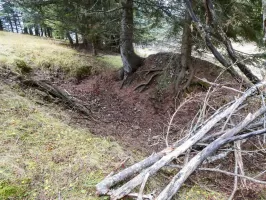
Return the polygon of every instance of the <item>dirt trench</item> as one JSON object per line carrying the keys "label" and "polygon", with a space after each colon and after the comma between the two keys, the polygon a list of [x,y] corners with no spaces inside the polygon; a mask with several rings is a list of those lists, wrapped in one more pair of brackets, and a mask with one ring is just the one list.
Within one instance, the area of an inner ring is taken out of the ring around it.
{"label": "dirt trench", "polygon": [[[121,82],[117,80],[115,71],[107,71],[96,75],[90,76],[83,80],[78,84],[74,81],[65,81],[58,83],[59,87],[86,103],[88,107],[92,110],[94,117],[97,121],[86,120],[80,114],[73,113],[73,123],[88,127],[95,135],[106,136],[112,138],[120,143],[125,147],[145,154],[160,150],[164,148],[166,144],[165,140],[167,127],[171,116],[180,102],[187,98],[191,97],[190,101],[186,103],[178,113],[175,119],[169,135],[169,139],[168,143],[170,144],[183,136],[190,125],[192,120],[200,108],[207,92],[207,88],[199,84],[194,78],[189,89],[182,99],[175,100],[174,95],[171,89],[171,84],[167,83],[167,87],[160,85],[165,84],[163,75],[153,80],[149,86],[142,92],[133,90],[140,84],[147,81],[144,76],[148,70],[159,69],[165,70],[168,65],[174,57],[178,66],[179,54],[160,53],[147,58],[144,65],[136,72],[133,83],[121,89]],[[214,81],[222,70],[220,68],[206,61],[194,58],[193,63],[195,70],[195,76],[205,78],[210,81]],[[212,100],[213,106],[218,106],[230,99],[231,93],[220,89]],[[227,73],[219,79],[219,82],[230,81]],[[166,72],[171,74],[171,69]]]}

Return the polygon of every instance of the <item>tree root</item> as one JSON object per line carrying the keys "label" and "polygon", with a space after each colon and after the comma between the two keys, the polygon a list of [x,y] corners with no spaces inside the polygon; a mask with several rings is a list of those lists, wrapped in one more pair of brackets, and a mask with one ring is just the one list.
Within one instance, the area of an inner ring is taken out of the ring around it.
{"label": "tree root", "polygon": [[161,72],[156,72],[158,73],[154,73],[149,79],[146,83],[143,83],[134,88],[134,91],[138,90],[139,88],[141,93],[142,92],[143,92],[152,81],[153,79],[159,75],[161,75]]}

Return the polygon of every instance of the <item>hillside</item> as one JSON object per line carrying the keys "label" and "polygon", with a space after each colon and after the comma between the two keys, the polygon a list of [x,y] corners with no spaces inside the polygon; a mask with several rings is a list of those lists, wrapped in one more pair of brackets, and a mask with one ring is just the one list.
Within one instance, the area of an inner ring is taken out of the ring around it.
{"label": "hillside", "polygon": [[[231,80],[229,75],[212,63],[193,57],[193,63],[196,75],[181,100],[185,102],[178,112],[170,132],[166,135],[170,115],[177,109],[173,101],[173,93],[168,79],[163,75],[151,81],[141,92],[135,89],[140,85],[147,82],[153,74],[145,73],[155,68],[164,71],[172,59],[179,59],[179,54],[164,53],[148,56],[142,68],[137,71],[131,84],[125,86],[121,90],[121,83],[117,78],[117,69],[121,64],[120,56],[109,55],[94,57],[84,52],[77,51],[69,47],[62,41],[57,41],[31,36],[0,32],[0,133],[1,137],[0,146],[0,199],[72,199],[106,199],[106,197],[96,197],[95,185],[99,182],[113,170],[119,170],[121,163],[129,158],[123,167],[127,167],[153,152],[157,152],[165,148],[166,142],[171,143],[182,138],[190,128],[195,116],[202,107],[210,86],[200,79],[205,79],[237,89],[229,91],[225,88],[219,87],[212,92],[209,98],[208,110],[214,110],[238,96],[239,84]],[[203,199],[226,199],[232,188],[233,178],[214,173],[203,173],[195,173],[175,199]],[[22,79],[30,79],[38,81],[44,80],[85,105],[91,112],[91,116],[85,115],[59,98],[55,98],[47,91],[41,91],[36,87],[32,87],[23,83]],[[176,169],[162,169],[156,179],[148,183],[147,192],[155,187],[160,188],[176,173]],[[249,190],[239,189],[237,194],[240,198],[244,196],[265,197],[264,188],[256,185],[250,185]],[[247,166],[248,173],[253,174],[263,169],[258,163],[265,158],[261,156],[253,161],[257,167]],[[225,160],[218,166],[233,169],[232,155],[229,159]],[[245,108],[245,112],[252,112],[252,108]],[[255,148],[251,143],[247,150]]]}
{"label": "hillside", "polygon": [[[46,102],[34,91],[20,88],[17,84],[13,83],[1,74],[0,85],[0,133],[1,137],[0,146],[0,199],[54,199],[58,198],[65,199],[96,199],[94,185],[102,179],[123,160],[130,155],[130,152],[124,152],[123,148],[109,138],[97,137],[91,134],[89,130],[78,125],[70,125],[71,120],[69,114],[60,106],[52,102]],[[0,32],[0,65],[2,70],[8,67],[19,73],[20,68],[16,67],[16,62],[20,60],[24,61],[34,69],[40,71],[45,67],[45,63],[56,69],[67,69],[74,70],[73,65],[77,67],[99,62],[94,59],[88,59],[74,50],[64,46],[57,41],[41,39],[34,37],[8,33],[4,32]]]}

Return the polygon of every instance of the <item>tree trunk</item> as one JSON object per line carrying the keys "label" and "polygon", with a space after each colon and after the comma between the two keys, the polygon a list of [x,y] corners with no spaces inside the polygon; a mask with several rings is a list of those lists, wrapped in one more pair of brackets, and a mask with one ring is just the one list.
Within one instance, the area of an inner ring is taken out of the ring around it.
{"label": "tree trunk", "polygon": [[88,48],[88,41],[85,37],[84,35],[83,38],[83,44],[85,48]]}
{"label": "tree trunk", "polygon": [[264,44],[266,41],[266,0],[262,0],[262,5],[263,19],[263,25],[264,39],[263,37]]}
{"label": "tree trunk", "polygon": [[48,37],[52,38],[52,29],[49,27],[47,27],[46,31],[47,29],[47,33]]}
{"label": "tree trunk", "polygon": [[125,0],[122,2],[122,6],[123,12],[122,10],[121,30],[120,47],[124,73],[124,78],[133,73],[141,66],[143,62],[143,58],[142,58],[135,54],[133,44],[133,27],[134,29],[133,20],[133,0]]}
{"label": "tree trunk", "polygon": [[11,31],[14,32],[12,21],[10,16],[8,16],[8,20],[10,25]]}
{"label": "tree trunk", "polygon": [[92,51],[94,56],[97,56],[98,55],[97,48],[97,44],[94,40],[92,43]]}
{"label": "tree trunk", "polygon": [[48,29],[44,28],[44,36],[47,37],[48,37],[47,30]]}
{"label": "tree trunk", "polygon": [[29,34],[28,29],[27,27],[24,27],[24,29],[23,33],[25,34]]}
{"label": "tree trunk", "polygon": [[19,32],[18,27],[16,16],[13,16],[13,19],[15,26],[17,34]]}
{"label": "tree trunk", "polygon": [[32,27],[29,27],[29,34],[32,35],[33,35]]}
{"label": "tree trunk", "polygon": [[[183,79],[184,79],[186,70],[191,68],[191,62],[192,44],[192,38],[190,24],[191,26],[191,18],[188,12],[186,11],[185,23],[183,29],[182,39],[181,50],[181,70],[179,73],[175,82],[175,90],[178,94],[180,91],[178,88]],[[193,73],[193,70],[189,70],[192,71],[189,73]]]}
{"label": "tree trunk", "polygon": [[69,32],[67,32],[66,35],[68,39],[71,46],[73,46],[74,43],[72,38]]}
{"label": "tree trunk", "polygon": [[39,29],[36,25],[34,28],[35,34],[35,36],[39,36]]}
{"label": "tree trunk", "polygon": [[76,44],[77,45],[79,45],[79,41],[78,34],[79,33],[75,32]]}
{"label": "tree trunk", "polygon": [[43,28],[41,26],[40,31],[40,36],[43,37]]}
{"label": "tree trunk", "polygon": [[0,20],[0,31],[3,31],[3,23],[1,19]]}

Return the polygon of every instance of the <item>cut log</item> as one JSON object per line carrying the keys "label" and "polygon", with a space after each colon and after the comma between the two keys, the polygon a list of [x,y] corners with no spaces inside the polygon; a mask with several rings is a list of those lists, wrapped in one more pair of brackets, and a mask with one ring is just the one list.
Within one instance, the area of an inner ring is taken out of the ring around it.
{"label": "cut log", "polygon": [[226,144],[229,140],[228,139],[232,137],[238,133],[244,128],[252,122],[258,117],[262,115],[262,114],[266,112],[266,107],[262,108],[252,115],[253,114],[248,114],[244,121],[237,125],[235,128],[227,130],[223,135],[210,144],[203,150],[190,160],[180,171],[172,180],[169,184],[160,194],[157,198],[157,200],[169,200],[175,195],[182,185],[187,179],[202,163],[205,160],[215,152],[222,146]]}
{"label": "cut log", "polygon": [[236,100],[234,104],[217,114],[211,119],[198,131],[191,137],[178,147],[174,149],[174,150],[163,157],[158,161],[152,165],[148,168],[144,170],[138,175],[134,178],[119,188],[115,190],[110,192],[111,198],[112,199],[119,199],[127,195],[128,194],[135,188],[142,183],[147,173],[151,176],[158,172],[161,168],[168,164],[176,158],[178,157],[190,148],[196,143],[200,140],[215,126],[217,122],[221,121],[224,118],[232,114],[246,99],[257,91],[258,91],[258,88],[265,85],[265,83],[261,83],[254,86],[245,92],[240,98]]}

